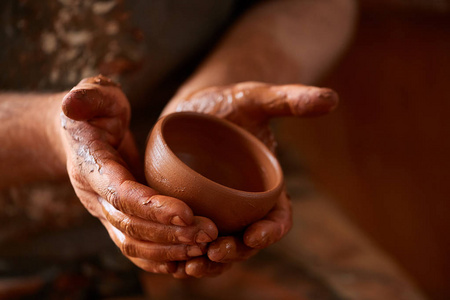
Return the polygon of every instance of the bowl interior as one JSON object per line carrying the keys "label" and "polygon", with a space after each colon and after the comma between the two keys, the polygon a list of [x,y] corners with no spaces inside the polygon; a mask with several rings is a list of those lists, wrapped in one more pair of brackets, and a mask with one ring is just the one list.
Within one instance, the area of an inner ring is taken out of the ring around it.
{"label": "bowl interior", "polygon": [[274,188],[279,182],[279,173],[276,169],[276,162],[269,150],[259,141],[251,137],[247,133],[237,129],[233,126],[216,118],[194,114],[178,114],[166,119],[162,128],[162,135],[168,146],[179,159],[196,172],[209,179],[221,185],[234,189],[250,192],[263,192]]}

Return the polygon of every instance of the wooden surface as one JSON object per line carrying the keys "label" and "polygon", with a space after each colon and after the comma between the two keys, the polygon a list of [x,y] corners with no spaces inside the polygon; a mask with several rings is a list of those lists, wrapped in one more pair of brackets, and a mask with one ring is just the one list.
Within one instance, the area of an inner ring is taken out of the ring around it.
{"label": "wooden surface", "polygon": [[449,120],[450,104],[449,81],[450,59],[450,10],[437,12],[414,10],[401,12],[397,10],[391,11],[379,6],[377,11],[363,11],[354,42],[340,64],[321,85],[332,87],[340,94],[341,102],[337,111],[329,116],[314,120],[283,120],[279,128],[280,145],[295,148],[297,157],[310,172],[315,181],[363,232],[372,238],[404,268],[433,299],[450,299],[450,227],[448,215],[450,211],[450,174],[450,124]]}

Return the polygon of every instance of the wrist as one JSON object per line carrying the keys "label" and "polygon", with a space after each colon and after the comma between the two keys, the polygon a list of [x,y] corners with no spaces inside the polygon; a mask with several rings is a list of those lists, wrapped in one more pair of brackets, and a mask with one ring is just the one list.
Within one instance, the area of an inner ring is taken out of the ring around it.
{"label": "wrist", "polygon": [[44,125],[46,123],[45,134],[46,142],[51,152],[52,159],[52,163],[54,168],[55,174],[66,174],[66,164],[67,158],[63,140],[63,135],[64,131],[61,119],[62,110],[61,109],[61,103],[63,98],[67,92],[60,92],[62,93],[50,94],[47,100],[49,108],[46,113]]}
{"label": "wrist", "polygon": [[67,173],[65,159],[62,149],[62,141],[57,122],[63,93],[53,94],[7,93],[0,93],[0,119],[2,126],[0,126],[0,139],[2,143],[0,154],[0,188],[16,185],[39,180],[59,180],[65,177]]}

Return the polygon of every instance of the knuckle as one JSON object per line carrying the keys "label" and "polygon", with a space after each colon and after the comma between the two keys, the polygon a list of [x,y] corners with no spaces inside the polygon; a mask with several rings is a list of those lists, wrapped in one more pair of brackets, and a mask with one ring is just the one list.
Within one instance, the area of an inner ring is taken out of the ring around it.
{"label": "knuckle", "polygon": [[174,248],[170,248],[165,254],[167,260],[170,261],[174,261],[179,260],[179,255],[175,255],[173,249]]}
{"label": "knuckle", "polygon": [[83,176],[82,176],[80,171],[79,168],[76,167],[72,165],[70,165],[69,167],[68,165],[67,171],[69,176],[73,182],[79,183],[83,181]]}
{"label": "knuckle", "polygon": [[[188,250],[187,246],[176,245],[169,247],[168,251],[165,252],[166,260],[169,261],[174,261],[185,260],[189,258],[188,253],[187,255]],[[181,248],[182,246],[182,250]]]}
{"label": "knuckle", "polygon": [[192,227],[188,228],[185,228],[175,227],[174,230],[170,230],[168,233],[168,239],[170,239],[172,243],[193,244],[194,242],[195,236],[195,232],[192,230],[196,229]]}
{"label": "knuckle", "polygon": [[177,236],[170,231],[171,230],[166,230],[162,235],[167,242],[173,244],[178,242],[178,240]]}
{"label": "knuckle", "polygon": [[133,257],[136,257],[136,250],[135,246],[126,239],[121,243],[120,248],[121,252],[125,255]]}
{"label": "knuckle", "polygon": [[110,186],[108,187],[108,191],[110,195],[109,202],[113,205],[119,210],[123,212],[129,211],[128,210],[130,205],[132,205],[132,202],[123,200],[124,199],[130,200],[131,198],[126,196],[129,196],[131,191],[132,191],[132,185],[130,185],[131,181],[129,180],[123,180],[117,187],[117,188]]}
{"label": "knuckle", "polygon": [[136,235],[136,231],[134,226],[132,222],[129,218],[123,218],[120,222],[120,227],[123,229],[124,233],[132,237]]}
{"label": "knuckle", "polygon": [[75,191],[91,191],[91,189],[90,185],[87,181],[84,174],[81,171],[81,170],[75,167],[71,167],[66,170],[68,170],[68,174],[71,181],[71,183]]}
{"label": "knuckle", "polygon": [[117,209],[121,211],[122,211],[121,202],[118,194],[116,190],[112,187],[107,187],[105,197],[106,195],[106,200]]}
{"label": "knuckle", "polygon": [[[190,240],[190,239],[185,237],[181,235],[173,234],[174,233],[169,233],[167,237],[168,237],[168,240],[172,243],[176,243],[181,242],[185,243],[185,241],[189,242]],[[181,236],[181,238],[179,237]]]}

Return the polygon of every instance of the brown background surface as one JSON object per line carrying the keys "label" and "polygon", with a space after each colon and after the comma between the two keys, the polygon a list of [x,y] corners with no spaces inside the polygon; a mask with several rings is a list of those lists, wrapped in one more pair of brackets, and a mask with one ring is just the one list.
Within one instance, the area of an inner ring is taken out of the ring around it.
{"label": "brown background surface", "polygon": [[450,95],[448,82],[450,77],[450,23],[449,2],[443,1],[379,1],[362,1],[360,18],[354,42],[337,68],[320,84],[333,88],[340,94],[341,104],[337,111],[331,115],[317,120],[284,120],[280,122],[279,133],[281,146],[296,145],[297,157],[310,171],[316,182],[343,208],[347,215],[408,271],[433,299],[450,299],[450,227],[448,222],[450,189],[448,169],[450,169],[450,125],[449,121]]}

